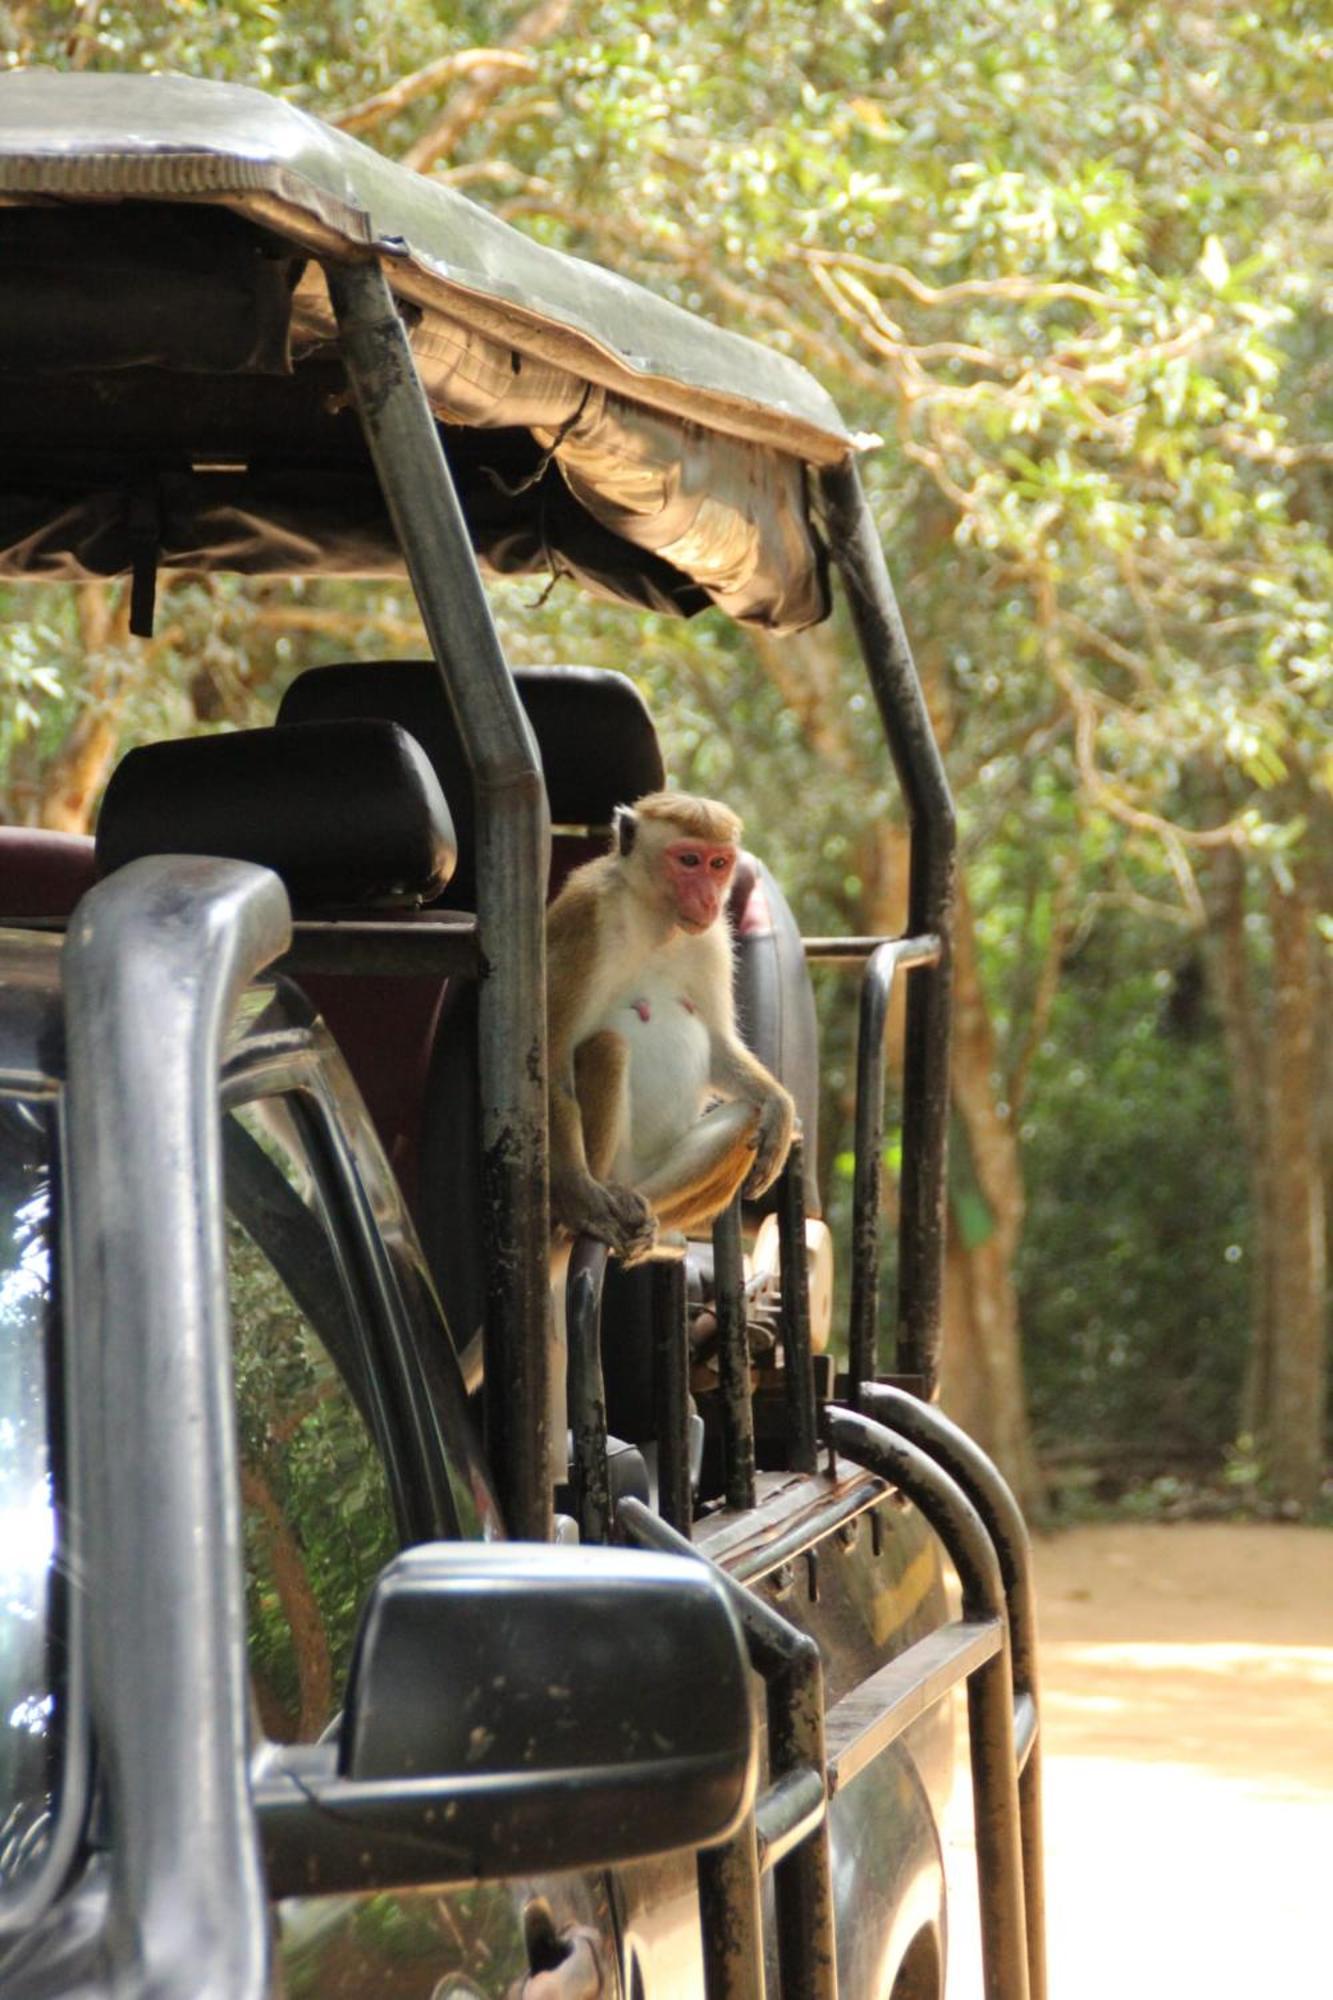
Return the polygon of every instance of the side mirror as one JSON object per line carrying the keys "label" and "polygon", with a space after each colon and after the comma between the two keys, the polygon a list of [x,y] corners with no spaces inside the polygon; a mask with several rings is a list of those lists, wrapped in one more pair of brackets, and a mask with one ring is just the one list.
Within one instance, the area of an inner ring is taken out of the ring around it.
{"label": "side mirror", "polygon": [[300,1767],[270,1769],[256,1790],[273,1894],[341,1891],[390,1884],[488,1879],[608,1865],[673,1848],[713,1844],[732,1833],[754,1800],[757,1752],[745,1642],[722,1587],[701,1562],[646,1552],[520,1544],[438,1544],[407,1550],[383,1570],[369,1598],[354,1656],[335,1772],[296,1752]]}

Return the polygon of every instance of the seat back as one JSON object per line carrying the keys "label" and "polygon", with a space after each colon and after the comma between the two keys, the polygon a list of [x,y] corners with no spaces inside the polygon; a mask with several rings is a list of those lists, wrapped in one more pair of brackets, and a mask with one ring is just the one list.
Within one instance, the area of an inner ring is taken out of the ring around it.
{"label": "seat back", "polygon": [[95,849],[103,875],[144,854],[170,852],[229,856],[271,867],[283,880],[296,913],[307,915],[375,909],[414,908],[439,897],[455,869],[457,845],[451,813],[432,766],[414,739],[390,719],[315,722],[287,730],[261,729],[147,744],[127,753],[111,776],[98,821]]}
{"label": "seat back", "polygon": [[[547,791],[553,835],[550,894],[555,894],[572,868],[603,851],[615,807],[662,788],[666,775],[652,719],[633,683],[618,673],[578,665],[516,670],[514,683],[537,742]],[[476,909],[476,823],[472,784],[461,739],[435,662],[428,660],[342,663],[308,670],[290,684],[278,709],[278,725],[319,720],[379,717],[394,720],[425,748],[452,808],[458,835],[458,865],[440,903],[457,909]]]}
{"label": "seat back", "polygon": [[[171,851],[228,855],[270,866],[283,878],[297,917],[414,908],[439,897],[449,880],[458,850],[450,810],[426,755],[409,735],[391,720],[338,720],[149,744],[126,754],[107,788],[97,830],[97,860],[104,874],[144,853]],[[416,1137],[442,995],[440,981],[374,976],[307,982],[356,1078],[409,1201],[416,1193]]]}
{"label": "seat back", "polygon": [[[805,1208],[810,1216],[821,1214],[817,1177],[819,1087],[818,1029],[813,990],[799,925],[776,880],[761,859],[749,854],[732,895],[730,910],[734,941],[734,985],[738,1028],[746,1044],[793,1095],[803,1134]],[[775,1208],[777,1195],[773,1191],[752,1207],[757,1215]]]}

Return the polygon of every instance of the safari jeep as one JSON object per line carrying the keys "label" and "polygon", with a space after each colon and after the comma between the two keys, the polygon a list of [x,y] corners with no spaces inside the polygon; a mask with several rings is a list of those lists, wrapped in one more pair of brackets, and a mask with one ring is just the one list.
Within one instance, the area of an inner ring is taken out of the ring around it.
{"label": "safari jeep", "polygon": [[[990,1465],[936,1410],[948,1066],[953,813],[898,612],[839,413],[803,370],[594,268],[547,251],[288,106],[247,90],[179,79],[26,73],[0,80],[0,577],[130,580],[135,630],[150,631],[158,578],[188,571],[410,577],[433,657],[322,668],[293,680],[269,728],[136,749],[112,777],[93,842],[10,827],[0,832],[0,1981],[6,2000],[83,1996],[759,1996],[941,2000],[947,1943],[940,1818],[952,1766],[951,1691],[966,1687],[986,1994],[1044,1994],[1032,1617],[1022,1522]],[[561,1314],[550,1302],[543,908],[570,865],[603,845],[612,810],[663,783],[655,725],[631,680],[575,668],[509,671],[480,576],[558,571],[629,605],[795,630],[824,618],[840,578],[912,826],[911,913],[901,938],[803,938],[761,857],[742,867],[732,896],[736,990],[751,1044],[797,1099],[804,1133],[766,1210],[733,1206],[706,1244],[624,1271],[591,1239],[573,1245]],[[859,981],[859,1073],[850,1327],[830,1341],[817,1176],[812,964]],[[887,999],[907,981],[897,1307],[883,1339],[877,1285]],[[767,1329],[746,1324],[764,1266]],[[962,1585],[950,1614],[942,1551]]]}

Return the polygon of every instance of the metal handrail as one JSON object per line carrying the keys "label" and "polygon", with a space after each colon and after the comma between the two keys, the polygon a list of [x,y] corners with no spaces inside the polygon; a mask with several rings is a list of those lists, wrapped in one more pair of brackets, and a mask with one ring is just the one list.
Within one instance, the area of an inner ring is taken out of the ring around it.
{"label": "metal handrail", "polygon": [[692,1528],[693,1506],[688,1443],[689,1412],[689,1347],[686,1317],[686,1276],[683,1258],[675,1257],[651,1264],[654,1428],[657,1445],[657,1497],[662,1518],[688,1541]]}
{"label": "metal handrail", "polygon": [[367,919],[360,915],[345,919],[295,921],[291,946],[278,962],[276,969],[299,976],[309,973],[344,976],[391,975],[444,978],[458,974],[475,975],[478,969],[477,919],[472,913],[428,911],[397,919]]}
{"label": "metal handrail", "polygon": [[954,1621],[930,1633],[890,1661],[840,1701],[827,1718],[826,1732],[829,1746],[829,1792],[843,1789],[930,1709],[1001,1650],[1004,1632],[1000,1619]]}
{"label": "metal handrail", "polygon": [[1020,1769],[1019,1790],[1028,1940],[1029,1978],[1032,2000],[1046,2000],[1046,1951],[1037,1637],[1034,1584],[1028,1531],[1016,1499],[993,1463],[969,1435],[937,1409],[889,1385],[865,1384],[862,1391],[862,1410],[928,1452],[950,1475],[981,1515],[996,1551],[1005,1592],[1013,1661],[1016,1749]]}
{"label": "metal handrail", "polygon": [[[876,947],[864,969],[859,1006],[853,1200],[851,1291],[849,1342],[849,1401],[856,1407],[861,1382],[873,1380],[877,1370],[880,1222],[887,1023],[893,987],[898,970],[939,966],[942,945],[936,936],[894,938]],[[907,1372],[900,1350],[899,1364]],[[900,1349],[904,1330],[900,1321]]]}
{"label": "metal handrail", "polygon": [[610,1539],[611,1509],[605,1392],[601,1359],[601,1305],[609,1252],[607,1244],[582,1234],[572,1247],[566,1281],[566,1314],[568,1409],[572,1440],[571,1479],[574,1511],[581,1542],[602,1544]]}
{"label": "metal handrail", "polygon": [[249,1791],[239,1461],[231,1374],[219,1079],[230,1019],[245,987],[289,945],[290,906],[275,874],[245,862],[160,855],[131,862],[84,895],[72,918],[64,958],[69,1289],[80,1337],[71,1343],[70,1574],[97,1584],[82,1591],[88,1698],[108,1813],[116,1831],[108,1874],[109,1901],[86,1940],[110,1989],[182,1999],[203,1991],[256,2000],[270,1991],[268,1903]]}
{"label": "metal handrail", "polygon": [[987,2000],[1031,2000],[1023,1843],[1016,1744],[1014,1686],[1005,1585],[998,1553],[985,1519],[966,1492],[926,1450],[861,1413],[829,1405],[825,1415],[830,1446],[893,1484],[916,1505],[944,1544],[961,1581],[963,1617],[968,1623],[998,1627],[1001,1644],[967,1675],[967,1694],[983,1971]]}
{"label": "metal handrail", "polygon": [[805,1227],[804,1142],[798,1129],[776,1190],[780,1257],[780,1295],[786,1424],[786,1461],[790,1470],[812,1473],[818,1464],[818,1414],[813,1362]]}
{"label": "metal handrail", "polygon": [[941,941],[940,963],[912,980],[908,993],[903,1086],[903,1168],[900,1192],[897,1324],[899,1373],[921,1376],[933,1394],[939,1368],[948,1127],[952,920],[957,878],[956,819],[947,781],[878,536],[853,458],[819,474],[819,492],[830,555],[841,574],[860,648],[902,790],[911,833],[908,932],[915,937],[935,936]]}
{"label": "metal handrail", "polygon": [[[601,1310],[609,1252],[605,1244],[581,1235],[571,1249],[565,1284],[569,1419],[572,1438],[571,1480],[574,1512],[582,1541],[605,1542],[611,1531],[606,1402],[601,1357]],[[728,1508],[742,1512],[754,1506],[756,1493],[755,1431],[745,1306],[740,1197],[716,1218],[713,1235],[724,1497]],[[798,1135],[779,1183],[779,1226],[785,1402],[788,1425],[787,1464],[794,1471],[814,1472],[818,1459],[818,1419],[811,1348],[801,1143]],[[658,1478],[666,1516],[682,1533],[689,1533],[693,1508],[688,1469],[688,1358],[681,1260],[673,1258],[654,1267],[651,1305]]]}
{"label": "metal handrail", "polygon": [[739,1196],[713,1222],[714,1286],[724,1478],[723,1489],[727,1506],[738,1511],[754,1507],[756,1495],[756,1458],[749,1343],[745,1304],[740,1204]]}
{"label": "metal handrail", "polygon": [[[1044,2000],[1046,1990],[1039,1804],[1039,1738],[1030,1578],[1025,1531],[1013,1497],[985,1455],[935,1411],[898,1391],[866,1384],[866,1397],[920,1433],[919,1443],[862,1413],[831,1406],[824,1413],[829,1446],[912,1499],[944,1544],[960,1576],[963,1617],[926,1635],[855,1688],[824,1719],[822,1676],[814,1643],[720,1568],[768,1691],[771,1782],[737,1848],[701,1869],[701,1893],[720,1968],[709,1992],[752,1998],[763,1989],[729,1957],[733,1940],[751,1935],[746,1919],[756,1878],[771,1868],[778,1870],[778,1927],[784,1991],[834,1995],[837,1975],[820,1958],[823,1920],[820,1899],[828,1865],[826,1804],[957,1686],[966,1684],[986,2000]],[[689,1545],[641,1504],[626,1500],[616,1516],[628,1539],[678,1552]]]}
{"label": "metal handrail", "polygon": [[538,751],[498,638],[447,461],[384,270],[372,256],[364,262],[324,266],[349,385],[441,676],[441,691],[458,727],[475,793],[480,963],[478,1057],[487,1283],[485,1398],[486,1443],[509,1531],[520,1538],[549,1539],[553,1526],[546,1327],[548,1218],[544,904],[550,857],[549,816]]}

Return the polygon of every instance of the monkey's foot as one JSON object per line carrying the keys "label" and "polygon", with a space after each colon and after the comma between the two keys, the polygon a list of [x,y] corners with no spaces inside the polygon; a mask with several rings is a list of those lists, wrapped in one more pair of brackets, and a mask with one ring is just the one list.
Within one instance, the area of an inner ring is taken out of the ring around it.
{"label": "monkey's foot", "polygon": [[590,1182],[584,1190],[574,1212],[567,1208],[557,1217],[567,1227],[587,1233],[608,1244],[615,1255],[627,1266],[635,1264],[651,1254],[657,1238],[657,1221],[647,1201],[632,1188],[614,1183]]}
{"label": "monkey's foot", "polygon": [[745,1181],[743,1191],[746,1197],[752,1199],[764,1194],[776,1179],[785,1163],[795,1128],[794,1103],[786,1091],[775,1086],[774,1094],[766,1101],[760,1113],[754,1138],[755,1161]]}

